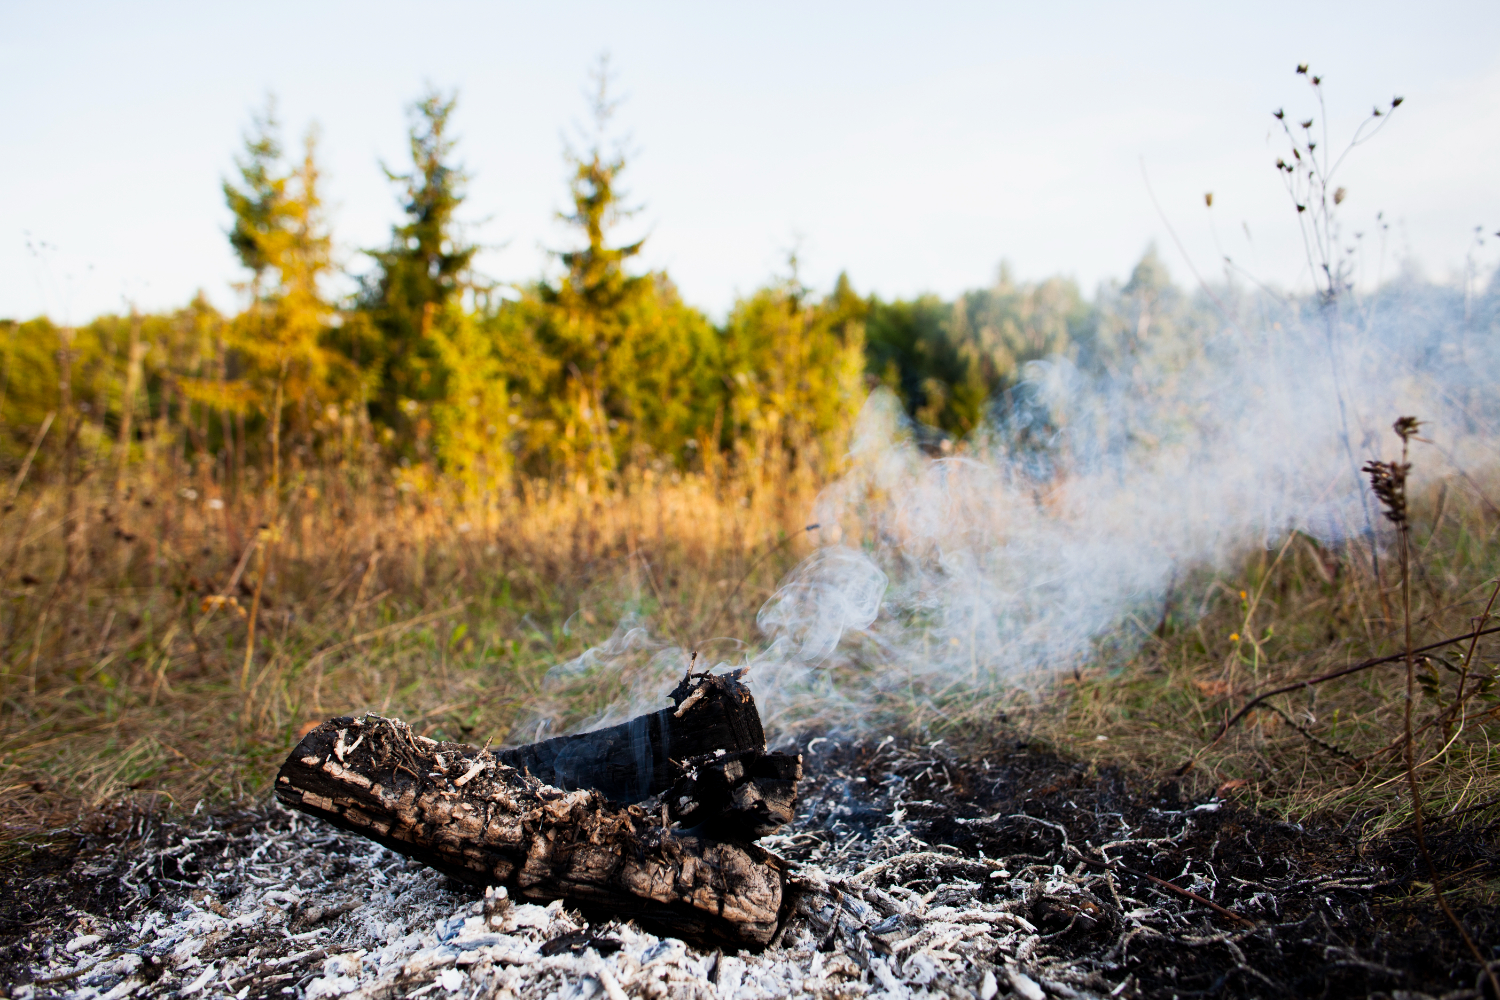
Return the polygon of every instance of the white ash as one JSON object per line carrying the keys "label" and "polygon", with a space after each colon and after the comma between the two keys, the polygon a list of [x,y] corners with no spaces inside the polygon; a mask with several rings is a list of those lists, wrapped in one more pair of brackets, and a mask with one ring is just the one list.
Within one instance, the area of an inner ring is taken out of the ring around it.
{"label": "white ash", "polygon": [[[943,766],[917,751],[891,749],[881,787],[830,772],[805,783],[797,827],[760,843],[800,864],[794,913],[766,951],[728,954],[663,938],[630,922],[593,923],[559,901],[545,906],[511,901],[502,891],[467,888],[370,842],[273,805],[250,821],[216,818],[172,830],[167,842],[110,871],[138,896],[113,920],[76,911],[62,919],[30,971],[33,983],[11,989],[14,998],[71,997],[86,1000],[135,996],[318,998],[331,997],[535,998],[539,1000],[617,1000],[624,996],[760,1000],[777,997],[1096,997],[1133,995],[1121,958],[1134,941],[1165,935],[1235,949],[1236,933],[1204,935],[1202,914],[1161,895],[1132,899],[1109,873],[1067,861],[1066,835],[1058,860],[965,858],[954,848],[923,843],[908,822],[904,775]],[[1119,919],[1112,949],[1083,958],[1049,946],[1049,938],[1027,916],[1043,898],[1080,921]]]}

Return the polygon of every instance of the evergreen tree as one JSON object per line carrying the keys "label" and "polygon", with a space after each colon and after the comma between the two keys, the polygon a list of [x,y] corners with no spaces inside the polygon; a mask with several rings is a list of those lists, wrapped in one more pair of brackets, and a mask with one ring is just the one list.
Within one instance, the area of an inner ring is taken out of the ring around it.
{"label": "evergreen tree", "polygon": [[1124,285],[1113,282],[1101,289],[1098,298],[1097,330],[1091,358],[1097,365],[1118,375],[1130,375],[1150,359],[1147,369],[1159,372],[1179,370],[1196,348],[1196,325],[1191,302],[1172,282],[1167,269],[1154,244],[1148,246]]}
{"label": "evergreen tree", "polygon": [[979,381],[993,393],[1012,386],[1022,377],[1022,368],[1029,362],[1053,356],[1075,354],[1077,339],[1087,327],[1088,309],[1073,282],[1057,277],[1035,283],[1017,281],[1008,264],[1002,264],[996,282],[990,288],[964,294],[955,306],[954,338],[960,350],[980,371]]}
{"label": "evergreen tree", "polygon": [[272,264],[267,254],[267,242],[282,223],[282,213],[286,195],[287,177],[280,175],[283,152],[273,97],[268,97],[265,112],[252,117],[251,132],[246,136],[244,156],[235,159],[243,188],[225,180],[222,185],[226,201],[235,219],[228,238],[243,266],[252,273],[251,300],[258,301],[264,276]]}
{"label": "evergreen tree", "polygon": [[508,445],[513,429],[509,399],[511,367],[497,347],[496,324],[485,322],[485,316],[463,310],[456,305],[450,305],[429,334],[437,359],[445,371],[445,395],[431,404],[435,454],[443,471],[462,485],[465,496],[475,499],[492,498],[507,489],[513,464],[512,451]]}
{"label": "evergreen tree", "polygon": [[945,342],[952,309],[935,295],[924,295],[915,299],[887,302],[871,297],[866,318],[866,343],[867,371],[872,378],[895,393],[911,411],[922,404],[924,371],[931,365],[929,356]]}
{"label": "evergreen tree", "polygon": [[869,307],[867,363],[870,375],[895,391],[918,424],[961,439],[972,434],[1023,379],[1026,364],[1054,356],[1074,358],[1094,345],[1095,315],[1072,281],[1057,277],[1034,283],[1017,281],[1008,266],[1003,264],[993,286],[965,293],[949,305],[930,295],[909,301],[883,303],[872,299]]}
{"label": "evergreen tree", "polygon": [[[280,483],[283,410],[288,399],[317,401],[327,382],[331,358],[322,341],[333,312],[321,285],[332,270],[331,241],[323,214],[316,157],[316,130],[307,132],[302,160],[294,168],[283,168],[273,109],[256,120],[239,167],[243,187],[224,182],[225,199],[235,217],[229,240],[250,273],[248,309],[232,325],[231,341],[243,372],[246,391],[239,396],[258,408],[267,421],[274,487]],[[211,394],[221,406],[228,397],[222,387]]]}
{"label": "evergreen tree", "polygon": [[472,282],[471,265],[479,246],[464,242],[456,215],[464,200],[467,175],[453,160],[454,141],[450,121],[458,98],[432,91],[412,106],[409,139],[412,169],[402,175],[386,169],[387,177],[400,187],[405,221],[393,229],[389,248],[368,252],[378,266],[358,295],[358,307],[378,335],[381,357],[371,360],[379,369],[377,396],[373,406],[375,418],[404,431],[408,438],[419,429],[409,417],[428,403],[445,398],[446,370],[432,330]]}
{"label": "evergreen tree", "polygon": [[724,363],[729,391],[729,434],[739,462],[774,480],[795,468],[827,475],[835,473],[845,451],[848,431],[864,400],[864,322],[869,304],[855,294],[846,276],[841,275],[832,294],[820,302],[808,302],[809,296],[795,274],[795,261],[792,275],[736,303],[723,330]]}
{"label": "evergreen tree", "polygon": [[626,161],[619,148],[606,153],[610,121],[617,107],[609,98],[607,65],[600,62],[592,106],[594,130],[587,152],[568,151],[573,211],[559,214],[580,236],[578,248],[557,254],[567,271],[557,283],[541,282],[536,288],[539,346],[552,359],[552,378],[538,417],[552,432],[551,458],[580,489],[609,478],[636,451],[678,458],[699,427],[711,419],[716,341],[703,314],[686,306],[665,274],[629,275],[625,264],[640,253],[644,241],[612,246],[609,234],[633,212],[624,206],[618,180]]}

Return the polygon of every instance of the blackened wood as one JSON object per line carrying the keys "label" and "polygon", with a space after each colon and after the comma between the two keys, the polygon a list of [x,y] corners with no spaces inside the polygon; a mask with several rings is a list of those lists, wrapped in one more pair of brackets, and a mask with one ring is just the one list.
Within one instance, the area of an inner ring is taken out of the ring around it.
{"label": "blackened wood", "polygon": [[801,757],[777,752],[767,753],[750,750],[737,753],[707,755],[684,762],[684,773],[663,796],[674,819],[708,836],[724,840],[748,840],[767,835],[794,818],[796,787],[802,776]]}
{"label": "blackened wood", "polygon": [[673,706],[603,729],[494,752],[497,760],[564,790],[593,788],[614,802],[635,802],[667,790],[682,773],[679,763],[721,750],[731,753],[764,749],[765,739],[760,718],[748,688],[727,675],[688,676],[671,694]]}
{"label": "blackened wood", "polygon": [[[403,722],[375,717],[331,719],[306,735],[277,774],[278,799],[471,884],[506,884],[521,898],[541,901],[560,898],[622,918],[639,918],[679,936],[757,948],[769,941],[777,928],[787,874],[779,860],[748,841],[791,819],[801,757],[765,753],[758,747],[672,757],[690,742],[671,735],[687,733],[711,745],[722,733],[741,743],[763,741],[754,705],[743,687],[728,679],[696,677],[675,691],[670,723],[662,724],[662,764],[646,787],[660,786],[660,796],[623,806],[594,789],[563,791],[526,772],[562,756],[533,746],[498,752],[416,736]],[[565,747],[576,780],[589,780],[577,742]],[[595,741],[611,767],[621,766],[620,741]],[[712,724],[694,723],[699,712]]]}

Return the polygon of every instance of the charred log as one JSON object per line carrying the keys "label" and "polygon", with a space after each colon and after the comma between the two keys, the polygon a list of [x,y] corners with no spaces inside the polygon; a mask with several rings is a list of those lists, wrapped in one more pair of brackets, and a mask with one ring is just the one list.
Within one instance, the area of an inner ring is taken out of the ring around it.
{"label": "charred log", "polygon": [[597,731],[556,738],[495,753],[497,760],[564,790],[593,788],[615,802],[635,802],[668,789],[683,774],[679,763],[719,751],[764,750],[765,738],[758,712],[747,688],[727,675],[690,675],[671,693],[672,707]]}
{"label": "charred log", "polygon": [[[560,898],[623,918],[638,918],[685,937],[755,947],[767,944],[777,929],[788,874],[782,862],[749,841],[790,820],[801,758],[735,745],[760,738],[760,721],[747,691],[732,680],[698,677],[674,691],[674,708],[610,730],[590,745],[591,733],[502,752],[426,739],[399,721],[372,716],[329,720],[307,735],[284,764],[276,780],[276,796],[286,804],[363,835],[466,883],[505,885],[521,898],[542,901]],[[571,782],[591,781],[582,751],[591,745],[599,750],[603,783],[615,789],[648,788],[660,793],[627,805],[595,788],[560,789],[544,781],[531,767],[556,779],[563,760]],[[627,780],[622,770],[631,757],[652,762],[650,774]]]}
{"label": "charred log", "polygon": [[793,819],[797,783],[802,777],[801,756],[749,750],[731,754],[707,755],[685,761],[684,773],[664,796],[672,816],[685,826],[697,827],[706,835],[725,840],[748,840],[767,835]]}

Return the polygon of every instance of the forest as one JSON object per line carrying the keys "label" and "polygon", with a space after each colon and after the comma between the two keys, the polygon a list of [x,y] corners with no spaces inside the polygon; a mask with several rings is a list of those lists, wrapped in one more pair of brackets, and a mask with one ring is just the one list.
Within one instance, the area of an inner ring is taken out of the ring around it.
{"label": "forest", "polygon": [[[260,475],[282,488],[303,468],[354,454],[388,467],[407,490],[449,483],[467,498],[502,503],[532,487],[614,490],[627,467],[699,473],[719,462],[828,476],[838,471],[852,420],[872,386],[891,388],[934,449],[959,447],[1021,383],[1027,363],[1061,355],[1098,370],[1121,364],[1138,340],[1186,337],[1203,312],[1171,282],[1154,248],[1148,249],[1126,283],[1102,287],[1091,301],[1065,277],[1024,283],[1002,265],[994,284],[946,302],[932,296],[893,301],[860,295],[846,276],[824,293],[803,286],[793,254],[784,273],[736,302],[720,324],[682,299],[669,274],[632,268],[643,243],[619,245],[612,236],[629,213],[619,194],[626,161],[608,143],[604,109],[593,147],[568,159],[573,247],[557,253],[558,276],[508,285],[473,271],[478,246],[464,239],[465,176],[450,125],[457,97],[433,92],[411,107],[410,165],[391,179],[403,218],[385,247],[364,251],[354,294],[336,300],[329,291],[337,277],[314,138],[289,157],[272,108],[256,117],[223,192],[234,222],[227,236],[243,268],[242,311],[226,316],[200,297],[171,313],[102,316],[71,330],[44,318],[4,322],[0,452],[14,474],[50,413],[64,420],[54,433],[80,436],[90,454],[110,443],[127,462],[147,441],[169,438],[181,460],[227,489]],[[54,453],[41,450],[29,475],[47,476]]]}

